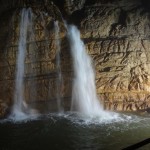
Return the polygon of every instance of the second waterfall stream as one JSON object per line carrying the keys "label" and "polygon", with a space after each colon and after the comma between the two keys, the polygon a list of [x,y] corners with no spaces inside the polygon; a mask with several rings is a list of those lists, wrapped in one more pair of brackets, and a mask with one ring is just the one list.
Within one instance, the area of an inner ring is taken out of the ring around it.
{"label": "second waterfall stream", "polygon": [[68,38],[70,43],[70,47],[73,61],[73,65],[74,77],[73,81],[72,98],[71,111],[76,111],[80,113],[88,116],[97,117],[99,116],[102,119],[114,119],[118,116],[116,114],[107,112],[104,110],[102,105],[101,105],[97,96],[95,82],[95,73],[92,65],[92,61],[90,57],[86,52],[85,46],[83,42],[80,38],[80,33],[76,26],[72,25],[66,25],[68,33]]}

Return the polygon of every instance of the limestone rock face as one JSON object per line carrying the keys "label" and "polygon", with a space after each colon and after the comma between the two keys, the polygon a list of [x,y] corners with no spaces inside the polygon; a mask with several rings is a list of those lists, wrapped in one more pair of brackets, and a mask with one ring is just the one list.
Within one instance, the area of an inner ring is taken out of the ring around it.
{"label": "limestone rock face", "polygon": [[84,16],[79,25],[81,29],[82,33],[82,37],[87,47],[87,51],[90,53],[93,58],[95,65],[96,71],[96,75],[97,91],[100,95],[101,99],[104,101],[106,109],[117,110],[134,110],[145,109],[150,106],[149,92],[150,78],[149,80],[150,70],[149,57],[150,49],[149,51],[150,43],[149,37],[150,25],[150,15],[144,6],[146,4],[141,1],[127,1],[123,0],[121,1],[116,1],[108,2],[98,1],[92,4],[85,6],[83,12]]}
{"label": "limestone rock face", "polygon": [[[150,107],[150,32],[150,18],[149,3],[145,0],[72,0],[62,0],[61,2],[58,0],[12,0],[11,2],[8,0],[1,0],[0,13],[1,26],[0,27],[0,97],[9,107],[13,104],[15,86],[16,62],[18,52],[18,48],[20,25],[21,9],[24,7],[32,9],[32,17],[33,22],[32,25],[34,36],[27,38],[27,46],[25,60],[25,68],[24,83],[25,89],[24,93],[27,103],[34,104],[50,103],[52,102],[54,108],[56,104],[57,90],[56,84],[58,79],[57,66],[57,49],[54,23],[58,19],[60,29],[59,36],[61,43],[61,52],[60,56],[61,60],[61,68],[63,80],[60,89],[60,95],[63,100],[63,104],[67,110],[70,106],[70,101],[72,85],[72,64],[68,40],[66,37],[66,30],[64,26],[63,18],[68,22],[77,25],[81,32],[81,37],[85,43],[86,49],[93,59],[93,66],[95,66],[97,92],[101,101],[103,102],[105,109],[126,111],[146,109]],[[48,107],[52,107],[51,104],[48,105]]]}
{"label": "limestone rock face", "polygon": [[60,11],[54,3],[50,1],[19,1],[15,0],[17,1],[12,1],[12,4],[8,3],[4,3],[6,8],[9,6],[11,7],[7,10],[10,13],[5,14],[5,16],[2,15],[4,12],[1,13],[1,20],[3,23],[1,27],[1,33],[0,41],[1,39],[0,48],[0,72],[1,70],[0,79],[0,98],[4,100],[9,106],[13,105],[14,100],[15,84],[15,79],[17,70],[16,66],[18,54],[18,49],[20,32],[21,26],[20,28],[21,12],[22,8],[31,8],[32,13],[30,17],[32,17],[32,22],[29,23],[27,33],[27,45],[25,51],[25,62],[24,85],[24,98],[28,104],[38,107],[42,107],[37,105],[42,105],[42,103],[48,103],[52,102],[53,107],[49,105],[45,106],[57,111],[56,105],[57,89],[58,72],[57,69],[57,61],[56,63],[57,55],[57,50],[56,41],[55,28],[54,24],[57,19],[59,22],[59,26],[60,30],[59,37],[61,40],[63,52],[61,54],[61,64],[63,79],[63,83],[60,88],[61,98],[70,97],[71,85],[71,74],[70,72],[71,68],[70,59],[70,55],[68,55],[68,44],[64,36],[66,32],[65,30]]}

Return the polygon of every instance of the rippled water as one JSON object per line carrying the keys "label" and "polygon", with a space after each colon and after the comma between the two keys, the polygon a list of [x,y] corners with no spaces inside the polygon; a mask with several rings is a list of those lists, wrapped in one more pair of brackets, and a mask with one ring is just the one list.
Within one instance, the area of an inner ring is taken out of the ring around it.
{"label": "rippled water", "polygon": [[[0,123],[0,150],[118,150],[145,139],[150,137],[150,116],[145,116],[130,114],[119,114],[118,117],[111,120],[103,120],[97,117],[93,118],[86,117],[75,113],[69,113],[69,112],[62,115],[53,113],[48,115],[39,116],[36,118],[32,117],[28,119],[20,121],[10,120],[2,120]],[[143,147],[142,150],[150,150],[150,144]]]}

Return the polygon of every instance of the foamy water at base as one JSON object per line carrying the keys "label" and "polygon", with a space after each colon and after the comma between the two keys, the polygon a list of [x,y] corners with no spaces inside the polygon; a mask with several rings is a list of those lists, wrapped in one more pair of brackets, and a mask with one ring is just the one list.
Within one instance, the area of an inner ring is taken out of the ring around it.
{"label": "foamy water at base", "polygon": [[[51,113],[46,115],[32,116],[23,120],[6,119],[0,121],[0,131],[1,135],[0,142],[0,148],[10,150],[49,150],[77,150],[75,149],[84,150],[118,150],[143,140],[150,137],[150,116],[148,115],[143,116],[139,115],[126,113],[113,113],[114,118],[110,119],[110,120],[96,116],[97,117],[89,117],[76,113],[71,112],[67,112],[63,114],[57,113]],[[149,150],[150,145],[146,145],[142,150]]]}

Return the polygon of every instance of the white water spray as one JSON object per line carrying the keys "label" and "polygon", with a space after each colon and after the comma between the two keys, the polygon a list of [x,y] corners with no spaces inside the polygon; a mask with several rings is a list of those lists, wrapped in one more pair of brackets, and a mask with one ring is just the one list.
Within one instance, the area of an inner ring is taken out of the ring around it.
{"label": "white water spray", "polygon": [[25,64],[24,66],[25,57],[26,47],[27,37],[28,25],[30,21],[31,17],[31,9],[27,9],[23,8],[22,11],[21,15],[20,30],[19,40],[18,51],[18,58],[16,64],[16,73],[15,88],[14,101],[14,105],[12,111],[12,116],[17,119],[21,119],[26,117],[25,109],[27,109],[27,105],[24,98],[24,72]]}
{"label": "white water spray", "polygon": [[107,117],[107,120],[109,116],[107,112],[104,111],[102,106],[100,104],[96,93],[95,80],[95,74],[92,66],[92,62],[90,57],[86,52],[86,50],[84,44],[80,38],[80,33],[78,29],[74,26],[73,25],[68,27],[67,26],[68,32],[68,38],[70,41],[71,52],[72,54],[73,59],[74,77],[72,95],[72,102],[71,111],[77,111],[88,116],[100,116],[104,118]]}
{"label": "white water spray", "polygon": [[60,48],[61,50],[60,45],[61,43],[59,35],[60,30],[59,28],[58,21],[56,21],[55,23],[54,21],[55,29],[55,40],[56,38],[55,42],[57,51],[56,52],[56,59],[57,71],[58,77],[56,83],[57,81],[56,88],[57,88],[56,91],[57,89],[56,94],[57,102],[58,112],[63,113],[61,112],[65,112],[64,111],[62,104],[61,94],[62,78],[61,70],[60,61]]}

